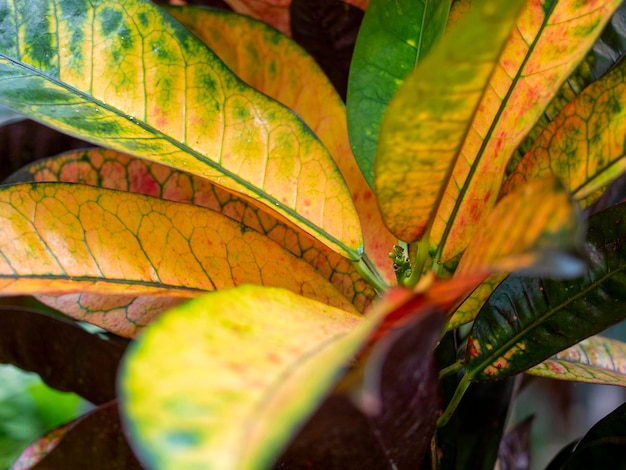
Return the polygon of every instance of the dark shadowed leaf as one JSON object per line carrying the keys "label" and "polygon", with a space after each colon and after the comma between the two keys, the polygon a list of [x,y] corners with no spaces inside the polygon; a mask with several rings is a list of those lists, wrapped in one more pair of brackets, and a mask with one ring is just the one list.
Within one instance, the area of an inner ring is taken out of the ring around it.
{"label": "dark shadowed leaf", "polygon": [[[438,388],[437,371],[433,353],[434,345],[439,338],[444,319],[442,312],[431,307],[421,312],[415,320],[408,325],[385,336],[340,383],[335,393],[329,397],[303,429],[280,459],[277,469],[298,469],[302,468],[360,470],[391,468],[418,468],[428,451],[438,412]],[[344,393],[350,388],[362,398],[356,400],[359,406]],[[354,390],[352,380],[362,378],[361,390]],[[381,370],[377,363],[382,360],[384,364]]]}
{"label": "dark shadowed leaf", "polygon": [[526,470],[530,469],[531,456],[530,447],[530,437],[534,416],[531,416],[526,419],[517,425],[505,435],[500,444],[498,451],[499,470]]}
{"label": "dark shadowed leaf", "polygon": [[62,391],[71,391],[96,404],[105,403],[115,398],[115,382],[117,367],[125,349],[126,342],[120,339],[89,333],[75,323],[59,318],[40,313],[30,309],[16,307],[0,306],[0,362],[13,364],[21,369],[38,373],[49,386]]}
{"label": "dark shadowed leaf", "polygon": [[0,181],[8,177],[11,173],[36,160],[64,151],[89,146],[86,142],[64,134],[30,120],[21,120],[0,127],[0,160],[3,164],[0,168]]}
{"label": "dark shadowed leaf", "polygon": [[560,467],[554,467],[565,470],[610,469],[619,469],[624,468],[626,445],[626,404],[623,404],[592,427],[576,446],[571,454]]}
{"label": "dark shadowed leaf", "polygon": [[341,96],[345,101],[347,90],[348,74],[356,37],[363,17],[363,11],[339,0],[292,0],[290,10],[290,16],[292,35],[293,39],[312,55],[329,78]]}
{"label": "dark shadowed leaf", "polygon": [[466,356],[466,370],[472,380],[486,380],[505,377],[525,370],[570,346],[601,331],[625,317],[626,291],[626,243],[626,204],[620,204],[597,214],[589,219],[588,240],[584,251],[591,267],[584,277],[567,281],[554,281],[543,279],[511,276],[500,285],[478,315],[469,338]]}
{"label": "dark shadowed leaf", "polygon": [[[24,470],[29,468],[35,470],[133,470],[142,468],[135,458],[123,434],[116,401],[104,405],[74,421],[62,429],[60,441],[58,431],[53,431],[36,442],[26,450],[10,470]],[[49,441],[53,441],[51,445],[47,445]]]}

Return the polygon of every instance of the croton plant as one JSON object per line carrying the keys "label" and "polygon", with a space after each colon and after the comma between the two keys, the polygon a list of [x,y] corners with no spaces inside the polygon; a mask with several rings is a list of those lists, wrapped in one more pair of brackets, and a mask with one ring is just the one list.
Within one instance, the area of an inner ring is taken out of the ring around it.
{"label": "croton plant", "polygon": [[[512,378],[522,373],[566,380],[626,385],[626,343],[595,335],[626,317],[626,207],[600,197],[626,166],[626,62],[618,39],[624,23],[619,0],[383,0],[339,2],[229,0],[218,9],[135,0],[0,0],[0,103],[43,124],[97,145],[32,162],[8,178],[0,188],[0,292],[5,296],[31,296],[59,313],[50,317],[23,307],[1,309],[0,361],[38,372],[53,387],[77,392],[94,404],[94,410],[40,438],[15,463],[13,468],[148,468],[171,469],[336,468],[409,469],[494,468],[512,399]],[[615,443],[626,437],[626,410],[620,408],[559,455],[552,468],[605,468],[598,462],[618,458]],[[509,469],[518,456],[500,453],[499,466]]]}

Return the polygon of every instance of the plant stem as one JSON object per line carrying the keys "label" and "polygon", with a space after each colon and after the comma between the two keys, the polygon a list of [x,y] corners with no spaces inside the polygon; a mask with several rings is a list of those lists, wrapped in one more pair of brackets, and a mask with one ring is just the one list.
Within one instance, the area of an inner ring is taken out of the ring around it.
{"label": "plant stem", "polygon": [[446,376],[459,371],[464,367],[464,364],[460,361],[454,363],[447,367],[443,369],[439,372],[439,377],[440,379]]}
{"label": "plant stem", "polygon": [[407,278],[403,281],[403,285],[410,288],[414,287],[418,283],[422,276],[427,261],[429,257],[428,253],[429,241],[429,237],[427,233],[419,242],[412,244],[409,250],[410,255],[416,257],[412,265],[412,269],[411,276]]}
{"label": "plant stem", "polygon": [[363,255],[359,262],[355,261],[354,264],[357,270],[362,277],[374,287],[378,294],[381,294],[387,290],[389,286],[380,275],[374,265],[369,259],[367,255]]}
{"label": "plant stem", "polygon": [[437,423],[438,428],[445,426],[458,406],[464,394],[469,386],[471,382],[469,376],[465,375],[460,381],[455,392],[443,414],[438,418]]}

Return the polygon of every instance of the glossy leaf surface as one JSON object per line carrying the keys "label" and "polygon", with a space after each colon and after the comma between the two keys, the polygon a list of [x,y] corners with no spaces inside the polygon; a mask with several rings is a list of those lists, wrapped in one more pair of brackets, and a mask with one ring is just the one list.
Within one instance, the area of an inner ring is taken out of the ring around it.
{"label": "glossy leaf surface", "polygon": [[554,281],[516,276],[510,276],[497,289],[477,316],[468,341],[465,370],[473,380],[485,380],[509,376],[525,370],[536,364],[621,320],[625,317],[623,306],[626,302],[626,277],[624,270],[626,255],[622,241],[626,234],[626,205],[622,204],[595,215],[590,219],[585,252],[590,264],[590,270],[584,277],[567,281]]}
{"label": "glossy leaf surface", "polygon": [[592,336],[569,348],[558,353],[549,359],[530,369],[526,373],[539,376],[563,380],[626,386],[626,343],[613,339],[600,336]]}
{"label": "glossy leaf surface", "polygon": [[443,188],[450,176],[451,168],[458,156],[459,149],[483,93],[484,88],[496,65],[500,50],[512,27],[522,2],[514,1],[503,3],[486,0],[479,3],[430,53],[407,78],[390,103],[383,119],[374,167],[375,186],[384,220],[392,232],[403,241],[412,242],[422,237],[432,223]]}
{"label": "glossy leaf surface", "polygon": [[551,173],[562,179],[576,198],[584,199],[604,188],[626,169],[626,151],[623,137],[626,132],[626,62],[625,62],[591,85],[566,106],[561,111],[547,126],[515,169],[501,190],[505,194],[527,181]]}
{"label": "glossy leaf surface", "polygon": [[[63,427],[59,431],[53,431],[34,443],[17,461],[11,470],[26,469],[31,469],[35,470],[85,468],[96,470],[138,470],[142,468],[137,461],[123,434],[119,416],[117,402],[113,401],[101,406]],[[33,459],[36,463],[32,467]]]}
{"label": "glossy leaf surface", "polygon": [[500,273],[489,277],[474,290],[471,293],[455,311],[452,316],[447,326],[448,331],[470,322],[473,321],[489,297],[501,282],[506,278],[508,274]]}
{"label": "glossy leaf surface", "polygon": [[[584,237],[584,224],[577,205],[573,203],[560,181],[549,175],[525,184],[517,191],[500,200],[494,210],[486,217],[482,226],[477,229],[456,271],[460,275],[483,270],[510,272],[525,268],[538,270],[556,275],[562,268],[547,255],[552,252],[558,257],[557,250],[574,251],[582,246]],[[584,267],[581,262],[578,270],[573,273],[567,273],[572,277],[582,275]]]}
{"label": "glossy leaf surface", "polygon": [[96,404],[102,404],[115,398],[115,382],[117,370],[126,346],[124,341],[113,338],[105,338],[88,332],[75,323],[19,307],[0,306],[0,363],[8,363],[27,371],[38,373],[47,385],[61,391],[73,392]]}
{"label": "glossy leaf surface", "polygon": [[374,188],[374,172],[373,167],[381,120],[389,102],[409,74],[440,38],[443,33],[450,5],[448,0],[384,0],[374,2],[367,11],[361,25],[352,60],[348,89],[347,112],[349,133],[351,145],[362,172],[370,185]]}
{"label": "glossy leaf surface", "polygon": [[346,108],[332,85],[311,56],[289,39],[266,25],[242,16],[227,12],[194,8],[169,8],[169,12],[201,39],[218,55],[233,72],[248,84],[295,111],[316,134],[329,151],[342,174],[351,193],[362,227],[367,227],[364,233],[365,252],[388,282],[395,280],[388,257],[389,248],[397,241],[384,226],[376,200],[354,159],[348,139],[346,119]]}
{"label": "glossy leaf surface", "polygon": [[[3,4],[0,16],[5,19],[0,39],[0,101],[34,118],[61,130],[127,153],[140,156],[202,176],[277,213],[349,258],[359,259],[362,246],[360,226],[348,189],[325,148],[295,114],[242,83],[209,49],[168,15],[147,0],[125,0],[123,4],[106,2],[68,2],[61,0]],[[38,42],[23,46],[32,38]]]}
{"label": "glossy leaf surface", "polygon": [[591,46],[614,10],[619,6],[621,0],[610,0],[586,2],[535,0],[526,2],[513,30],[484,91],[458,153],[456,166],[445,190],[430,233],[431,248],[437,262],[446,263],[456,258],[466,247],[471,236],[496,203],[509,158],[539,117],[562,83],[573,70]]}
{"label": "glossy leaf surface", "polygon": [[57,183],[36,183],[32,184],[7,186],[0,189],[0,249],[3,261],[0,265],[1,288],[4,294],[55,294],[85,292],[126,296],[151,295],[194,297],[207,290],[220,289],[247,283],[266,284],[287,288],[347,310],[352,310],[350,303],[306,262],[298,259],[266,237],[220,214],[201,207],[161,200],[141,195],[86,186]]}
{"label": "glossy leaf surface", "polygon": [[151,468],[195,468],[199,465],[224,469],[268,466],[299,424],[332,385],[334,379],[365,339],[371,327],[361,328],[361,317],[297,296],[284,290],[247,286],[233,290],[223,290],[200,298],[163,315],[150,326],[132,347],[121,372],[121,390],[126,427],[134,447],[143,463]]}
{"label": "glossy leaf surface", "polygon": [[[93,149],[69,153],[38,162],[19,171],[8,180],[12,183],[54,181],[79,183],[138,193],[174,201],[199,205],[220,213],[266,236],[288,250],[295,256],[309,263],[322,276],[327,279],[360,311],[364,311],[376,294],[373,288],[359,275],[351,262],[315,240],[283,223],[267,213],[204,179],[151,162],[137,159],[111,150]],[[128,304],[129,298],[119,300],[119,306]],[[164,299],[152,299],[152,303],[163,303]],[[67,312],[66,308],[71,306],[71,302],[65,302],[63,311]],[[135,309],[139,305],[130,305],[124,310]],[[105,316],[110,320],[113,315],[109,310]]]}

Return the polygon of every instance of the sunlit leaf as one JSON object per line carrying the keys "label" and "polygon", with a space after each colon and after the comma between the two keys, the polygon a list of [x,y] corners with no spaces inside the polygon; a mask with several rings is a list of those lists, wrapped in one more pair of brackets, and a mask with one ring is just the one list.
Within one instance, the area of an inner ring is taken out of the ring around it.
{"label": "sunlit leaf", "polygon": [[412,242],[422,237],[432,223],[443,188],[450,176],[451,168],[459,154],[459,149],[483,93],[485,86],[497,63],[500,50],[513,26],[522,1],[497,2],[486,0],[479,3],[417,66],[391,101],[383,118],[376,157],[374,164],[375,186],[384,220],[392,232],[405,242]]}
{"label": "sunlit leaf", "polygon": [[241,82],[208,48],[170,16],[146,0],[128,0],[123,4],[104,2],[68,2],[61,0],[42,1],[0,6],[0,17],[5,18],[0,36],[0,101],[34,118],[61,130],[133,155],[140,156],[202,176],[273,211],[351,259],[359,259],[362,247],[360,225],[348,189],[326,149],[294,113]]}
{"label": "sunlit leaf", "polygon": [[382,117],[389,102],[409,74],[440,38],[443,32],[450,6],[448,1],[434,0],[381,0],[373,3],[366,13],[359,32],[350,69],[347,106],[348,127],[351,145],[362,172],[371,187],[374,187],[374,160]]}
{"label": "sunlit leaf", "polygon": [[512,276],[500,284],[476,318],[468,341],[465,369],[471,380],[486,380],[509,376],[528,369],[536,364],[623,319],[626,315],[623,306],[626,302],[626,277],[624,271],[626,264],[626,246],[622,242],[626,234],[626,205],[622,204],[599,213],[590,218],[585,253],[591,267],[585,276],[574,280],[560,281]]}
{"label": "sunlit leaf", "polygon": [[[78,325],[62,319],[19,307],[1,306],[0,311],[0,363],[10,363],[24,370],[38,373],[44,382],[57,390],[73,392],[96,404],[104,403],[115,398],[115,383],[117,368],[125,349],[125,342],[104,338],[86,331]],[[97,370],[97,374],[92,373]]]}
{"label": "sunlit leaf", "polygon": [[388,257],[390,247],[397,242],[383,224],[378,205],[353,156],[348,139],[345,106],[330,82],[312,58],[291,40],[266,25],[242,16],[221,11],[192,8],[169,8],[169,12],[214,50],[232,71],[248,84],[280,102],[296,112],[316,134],[329,151],[346,181],[363,227],[368,227],[364,232],[365,251],[389,284],[395,279]]}
{"label": "sunlit leaf", "polygon": [[[76,469],[80,468],[98,470],[138,470],[142,468],[137,461],[123,434],[116,401],[101,406],[72,422],[48,434],[37,441],[23,453],[11,470],[18,470],[32,468],[37,469]],[[31,467],[32,462],[36,462],[35,466]]]}
{"label": "sunlit leaf", "polygon": [[462,325],[473,321],[489,297],[501,282],[506,278],[508,274],[504,273],[496,274],[489,277],[474,290],[472,292],[455,311],[450,320],[447,326],[448,331],[454,329]]}
{"label": "sunlit leaf", "polygon": [[361,329],[361,317],[276,289],[247,286],[232,291],[224,290],[202,297],[163,315],[145,330],[132,347],[121,372],[122,407],[132,444],[144,464],[151,468],[196,468],[200,465],[218,469],[261,467],[269,465],[303,419],[322,398],[338,374],[365,339],[371,327]]}
{"label": "sunlit leaf", "polygon": [[249,283],[283,287],[349,311],[353,309],[350,303],[306,262],[297,258],[266,237],[218,213],[201,207],[167,201],[136,194],[81,185],[58,183],[36,183],[0,187],[0,252],[3,260],[0,266],[0,286],[4,294],[55,294],[83,292],[124,296],[151,295],[193,297],[205,291]]}
{"label": "sunlit leaf", "polygon": [[569,348],[558,353],[540,364],[529,369],[526,373],[539,376],[563,380],[626,386],[626,343],[610,338],[599,336],[592,336]]}
{"label": "sunlit leaf", "polygon": [[[496,203],[509,158],[540,116],[542,111],[591,46],[614,10],[619,6],[621,0],[608,0],[582,3],[565,1],[538,0],[526,2],[486,87],[474,115],[460,148],[456,148],[456,164],[451,178],[445,181],[447,185],[434,219],[430,237],[431,249],[437,262],[446,263],[455,258],[466,248],[469,239]],[[430,173],[425,173],[425,180],[430,181]],[[452,137],[441,135],[447,141]],[[445,114],[440,118],[446,122]],[[478,2],[471,9],[477,9]]]}
{"label": "sunlit leaf", "polygon": [[564,108],[548,125],[535,141],[535,143],[517,166],[501,190],[505,194],[527,181],[551,173],[562,179],[576,198],[584,199],[605,187],[626,169],[626,151],[623,137],[626,132],[626,61],[599,80],[592,84]]}
{"label": "sunlit leaf", "polygon": [[[354,265],[347,259],[333,252],[322,244],[276,219],[269,214],[201,178],[171,169],[150,161],[136,159],[114,151],[102,149],[91,149],[77,152],[72,152],[38,162],[19,171],[10,178],[9,182],[51,181],[73,182],[139,193],[179,202],[189,203],[209,208],[265,235],[314,267],[323,277],[327,279],[360,311],[364,311],[376,294],[373,288],[357,273]],[[125,297],[98,307],[107,309],[102,321],[112,322],[117,315],[123,320],[130,309],[135,312],[130,316],[137,319],[138,302]],[[92,299],[85,303],[89,296],[83,296],[78,302],[71,298],[63,302],[63,311],[69,314],[67,308],[91,305],[92,317],[95,312]],[[158,307],[161,312],[171,306],[172,299],[143,299],[141,307],[148,308],[146,302],[152,303],[152,310]],[[153,311],[146,318],[154,318]],[[55,308],[59,309],[59,303],[54,303]]]}

